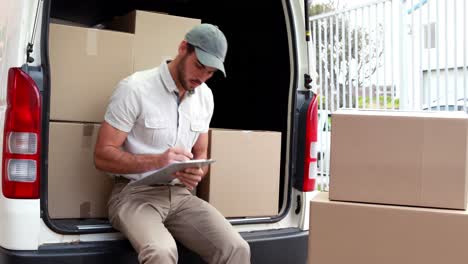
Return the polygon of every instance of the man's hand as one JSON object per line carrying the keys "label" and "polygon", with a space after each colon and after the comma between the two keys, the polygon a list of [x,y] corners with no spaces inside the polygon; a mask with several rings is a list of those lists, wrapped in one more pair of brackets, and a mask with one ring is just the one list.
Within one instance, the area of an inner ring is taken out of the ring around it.
{"label": "man's hand", "polygon": [[189,190],[193,190],[198,184],[201,180],[204,173],[202,169],[200,168],[188,168],[182,171],[176,172],[175,177],[179,179]]}
{"label": "man's hand", "polygon": [[[204,173],[201,168],[188,168],[182,171],[176,172],[174,176],[180,180],[188,189],[193,190],[198,184],[201,180]],[[183,149],[174,147],[175,148],[170,148],[163,153],[160,158],[160,167],[163,167],[171,163],[175,162],[179,162],[191,160],[193,158],[193,154]]]}
{"label": "man's hand", "polygon": [[159,159],[159,164],[158,164],[161,168],[175,162],[187,161],[193,158],[193,154],[181,148],[180,148],[175,147],[167,149],[164,153],[162,153]]}

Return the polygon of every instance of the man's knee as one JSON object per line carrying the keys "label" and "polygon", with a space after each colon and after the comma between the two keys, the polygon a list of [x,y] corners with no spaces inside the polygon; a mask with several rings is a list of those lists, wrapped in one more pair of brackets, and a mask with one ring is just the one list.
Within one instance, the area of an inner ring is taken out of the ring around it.
{"label": "man's knee", "polygon": [[236,254],[250,258],[250,247],[248,243],[243,239],[239,239],[235,243],[234,242],[232,247]]}
{"label": "man's knee", "polygon": [[239,238],[234,240],[228,241],[226,243],[222,249],[221,258],[221,263],[250,263],[250,247],[248,243],[243,239],[240,236]]}
{"label": "man's knee", "polygon": [[139,262],[143,264],[147,264],[166,263],[170,264],[171,263],[177,263],[178,257],[177,247],[175,243],[168,243],[164,244],[154,243],[150,243],[141,248],[140,252],[138,254]]}

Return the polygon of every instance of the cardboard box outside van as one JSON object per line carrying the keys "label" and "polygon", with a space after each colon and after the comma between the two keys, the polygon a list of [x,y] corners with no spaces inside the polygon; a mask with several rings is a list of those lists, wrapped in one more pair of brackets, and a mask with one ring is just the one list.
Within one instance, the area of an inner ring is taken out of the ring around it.
{"label": "cardboard box outside van", "polygon": [[392,264],[396,263],[407,264],[437,264],[444,263],[459,264],[466,263],[468,259],[468,251],[465,247],[468,243],[468,211],[400,206],[330,201],[327,193],[320,193],[311,201],[310,212],[310,222],[308,250],[308,264],[339,264],[348,263],[371,264]]}
{"label": "cardboard box outside van", "polygon": [[332,114],[330,173],[330,199],[335,200],[445,208],[466,209],[467,201],[468,137],[468,114],[461,112],[414,112],[382,111],[340,110]]}

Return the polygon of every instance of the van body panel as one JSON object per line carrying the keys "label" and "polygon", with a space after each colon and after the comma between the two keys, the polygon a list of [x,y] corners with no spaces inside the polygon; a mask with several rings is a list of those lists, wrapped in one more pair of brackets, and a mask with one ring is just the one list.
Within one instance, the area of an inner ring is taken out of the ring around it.
{"label": "van body panel", "polygon": [[2,197],[0,200],[0,217],[1,221],[0,228],[0,245],[4,248],[14,250],[34,250],[38,249],[38,241],[40,230],[40,208],[38,199],[30,200],[25,199],[21,200],[9,199]]}
{"label": "van body panel", "polygon": [[291,18],[287,20],[292,24],[288,27],[295,30],[291,32],[294,39],[290,45],[293,50],[298,56],[294,57],[296,66],[292,68],[295,69],[295,73],[298,74],[296,83],[298,86],[294,90],[298,89],[300,90],[305,89],[303,85],[304,83],[304,74],[309,72],[309,59],[306,55],[308,54],[307,49],[307,43],[305,40],[306,33],[305,28],[304,1],[290,0],[285,0],[285,3],[289,4],[291,13],[286,16]]}
{"label": "van body panel", "polygon": [[[6,103],[8,72],[11,67],[20,67],[26,63],[26,53],[27,45],[31,38],[37,7],[38,0],[4,0],[0,2],[0,113],[1,119],[0,128],[2,139],[3,134]],[[1,192],[0,199],[0,217],[1,221],[0,230],[0,244],[3,248],[13,250],[36,250],[38,247],[38,241],[40,230],[40,206],[39,199],[6,199]],[[38,59],[33,65],[40,63]]]}
{"label": "van body panel", "polygon": [[299,226],[300,229],[305,230],[309,230],[309,226],[310,206],[310,201],[315,198],[314,197],[320,193],[319,191],[315,191],[311,192],[302,192],[297,195],[302,195],[302,199],[307,206],[304,206],[300,213],[300,219],[302,220]]}
{"label": "van body panel", "polygon": [[[10,67],[21,67],[26,61],[26,51],[28,42],[30,42],[37,8],[37,0],[4,0],[0,2],[0,90],[0,105],[4,105],[6,98],[6,90],[8,71]],[[32,65],[37,65],[37,61],[36,63]]]}

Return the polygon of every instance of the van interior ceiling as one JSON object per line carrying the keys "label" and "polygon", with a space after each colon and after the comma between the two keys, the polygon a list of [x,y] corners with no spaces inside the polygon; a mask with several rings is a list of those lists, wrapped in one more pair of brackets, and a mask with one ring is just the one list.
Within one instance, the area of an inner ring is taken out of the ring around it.
{"label": "van interior ceiling", "polygon": [[[251,130],[263,130],[278,131],[282,133],[282,141],[280,197],[283,197],[284,179],[285,143],[287,138],[288,102],[290,92],[290,79],[291,65],[284,13],[281,0],[267,0],[253,1],[241,0],[231,1],[209,0],[134,0],[130,1],[120,0],[82,0],[78,1],[60,0],[51,0],[51,18],[65,20],[91,27],[109,20],[115,16],[123,15],[135,9],[141,10],[167,13],[171,15],[182,16],[201,19],[203,23],[210,23],[218,25],[224,32],[229,42],[228,54],[225,62],[227,78],[217,73],[208,83],[214,93],[215,107],[211,127]],[[279,199],[281,208],[283,201]]]}

